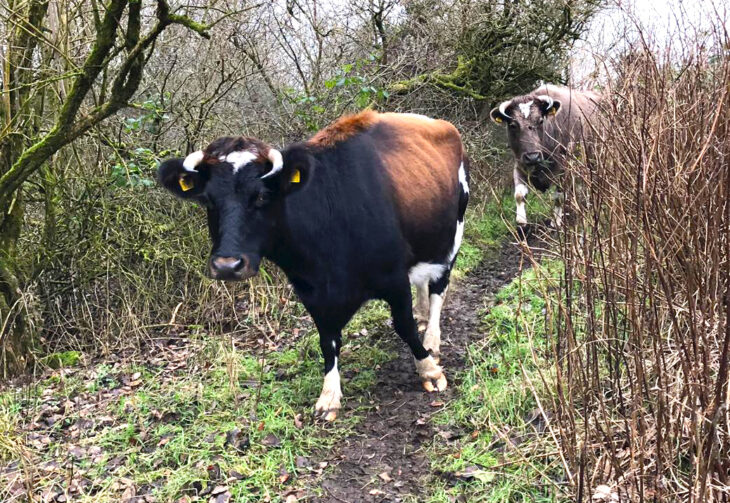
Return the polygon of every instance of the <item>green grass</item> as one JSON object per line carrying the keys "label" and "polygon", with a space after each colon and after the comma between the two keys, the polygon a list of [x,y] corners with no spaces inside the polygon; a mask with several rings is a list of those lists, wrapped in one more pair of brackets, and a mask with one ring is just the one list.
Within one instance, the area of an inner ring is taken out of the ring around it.
{"label": "green grass", "polygon": [[[454,271],[454,277],[458,278],[467,274],[480,264],[488,255],[498,249],[504,241],[516,235],[515,220],[515,202],[511,192],[505,192],[499,198],[491,196],[483,205],[476,204],[468,209],[465,221],[464,241],[461,246]],[[531,193],[527,200],[527,206],[528,218],[533,222],[542,221],[550,215],[552,210],[552,202],[548,194]]]}
{"label": "green grass", "polygon": [[[26,391],[0,393],[0,432],[8,434],[0,446],[0,457],[7,460],[18,452],[18,442],[30,450],[29,470],[48,462],[60,461],[58,471],[37,473],[35,489],[42,492],[54,487],[69,490],[69,480],[84,479],[93,481],[84,494],[73,494],[75,501],[100,502],[117,501],[125,488],[119,481],[129,482],[139,490],[150,490],[159,501],[173,501],[209,486],[226,485],[235,501],[283,500],[287,491],[316,487],[311,481],[323,473],[316,457],[326,458],[337,441],[347,436],[369,407],[369,390],[375,385],[376,367],[392,357],[379,342],[364,337],[350,339],[342,351],[343,404],[354,409],[342,414],[333,425],[314,419],[312,410],[322,386],[321,359],[317,336],[314,332],[303,337],[294,346],[267,353],[263,368],[259,353],[233,349],[228,336],[204,336],[180,358],[187,365],[176,371],[154,360],[121,366],[99,365],[66,377],[62,371]],[[48,439],[48,446],[25,444],[23,430],[34,417],[77,396],[82,396],[82,405],[92,404],[89,414],[71,405],[51,427],[31,427],[32,434]],[[377,302],[360,311],[347,330],[388,330],[384,322],[390,314]],[[95,425],[73,433],[73,425],[90,418]],[[237,428],[239,432],[234,441],[240,448],[233,447],[226,439]],[[5,499],[3,484],[0,477],[0,499]],[[210,477],[211,470],[221,472],[220,478]]]}
{"label": "green grass", "polygon": [[528,270],[502,289],[496,297],[495,305],[483,312],[484,338],[469,348],[467,369],[456,379],[458,395],[434,420],[440,430],[459,438],[449,442],[437,435],[430,450],[433,471],[441,475],[431,484],[429,502],[445,502],[460,498],[466,501],[491,503],[561,501],[563,473],[556,447],[544,428],[544,423],[538,402],[548,401],[542,377],[549,378],[549,358],[552,353],[547,342],[545,322],[548,311],[544,296],[553,289],[561,266],[557,263],[545,263],[536,270]]}

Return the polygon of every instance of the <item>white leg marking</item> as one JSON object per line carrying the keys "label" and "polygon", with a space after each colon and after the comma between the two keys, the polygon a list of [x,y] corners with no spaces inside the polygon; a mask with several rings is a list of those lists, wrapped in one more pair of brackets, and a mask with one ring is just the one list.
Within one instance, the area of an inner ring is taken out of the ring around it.
{"label": "white leg marking", "polygon": [[423,341],[423,345],[426,350],[429,350],[437,358],[440,354],[441,333],[440,326],[440,317],[446,291],[444,291],[442,295],[436,294],[430,295],[430,312],[428,324]]}
{"label": "white leg marking", "polygon": [[[432,391],[435,389],[441,391],[445,390],[447,386],[446,378],[441,367],[437,365],[433,357],[429,355],[421,361],[416,360],[415,363],[416,369],[423,382],[423,386],[426,391]],[[436,389],[433,385],[432,380],[436,380]]]}
{"label": "white leg marking", "polygon": [[321,394],[315,406],[316,411],[322,413],[326,414],[325,419],[332,420],[336,418],[337,412],[340,408],[340,400],[342,396],[340,382],[340,378],[337,366],[337,359],[335,356],[335,363],[333,368],[328,372],[324,378],[323,386]]}
{"label": "white leg marking", "polygon": [[526,211],[525,202],[525,198],[528,193],[528,187],[525,185],[520,183],[515,186],[515,193],[514,195],[516,203],[516,218],[517,224],[522,225],[526,225],[527,223]]}
{"label": "white leg marking", "polygon": [[422,284],[416,285],[416,302],[414,312],[414,317],[418,323],[419,331],[425,330],[429,314],[429,303],[428,286],[427,282]]}

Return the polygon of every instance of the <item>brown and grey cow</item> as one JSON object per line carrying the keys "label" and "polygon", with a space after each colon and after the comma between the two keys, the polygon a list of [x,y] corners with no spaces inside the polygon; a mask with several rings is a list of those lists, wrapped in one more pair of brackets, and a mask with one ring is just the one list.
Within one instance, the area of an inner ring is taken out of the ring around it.
{"label": "brown and grey cow", "polygon": [[589,91],[580,91],[553,85],[544,85],[525,95],[515,97],[502,103],[491,111],[490,116],[495,123],[507,126],[508,142],[516,161],[513,173],[515,189],[516,211],[516,222],[521,227],[527,225],[525,199],[528,193],[528,184],[542,193],[555,184],[559,187],[555,195],[554,224],[558,228],[562,221],[562,192],[560,188],[559,180],[564,170],[566,158],[588,134],[586,122],[596,111],[599,95]]}

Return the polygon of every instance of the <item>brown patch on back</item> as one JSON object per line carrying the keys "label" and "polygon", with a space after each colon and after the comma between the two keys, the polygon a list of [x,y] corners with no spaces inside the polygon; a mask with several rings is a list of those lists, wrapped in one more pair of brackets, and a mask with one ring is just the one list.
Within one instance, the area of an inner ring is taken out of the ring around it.
{"label": "brown patch on back", "polygon": [[458,170],[463,158],[463,149],[459,132],[450,122],[401,114],[389,113],[380,115],[380,123],[386,128],[388,137],[383,149],[379,149],[379,153],[384,162],[394,190],[396,203],[404,223],[419,228],[427,228],[444,211],[453,211],[455,225],[458,209]]}
{"label": "brown patch on back", "polygon": [[372,110],[365,110],[358,113],[341,117],[333,123],[316,133],[307,143],[311,145],[322,147],[328,147],[344,141],[360,132],[366,130],[376,122],[380,114]]}

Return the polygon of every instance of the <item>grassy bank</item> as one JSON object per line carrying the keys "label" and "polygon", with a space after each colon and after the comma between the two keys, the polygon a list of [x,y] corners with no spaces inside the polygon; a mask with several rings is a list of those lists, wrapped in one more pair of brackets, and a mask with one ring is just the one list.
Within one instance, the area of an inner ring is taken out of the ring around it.
{"label": "grassy bank", "polygon": [[430,453],[433,471],[438,474],[431,488],[431,502],[452,501],[454,497],[466,498],[465,501],[504,502],[527,501],[557,501],[561,492],[563,472],[553,439],[546,429],[551,414],[544,409],[543,379],[547,377],[551,350],[546,335],[546,320],[550,319],[546,295],[557,283],[559,264],[549,262],[537,268],[525,271],[497,294],[493,305],[485,308],[481,314],[484,326],[484,338],[468,347],[466,370],[457,378],[458,398],[450,402],[435,419],[441,434],[434,442]]}

